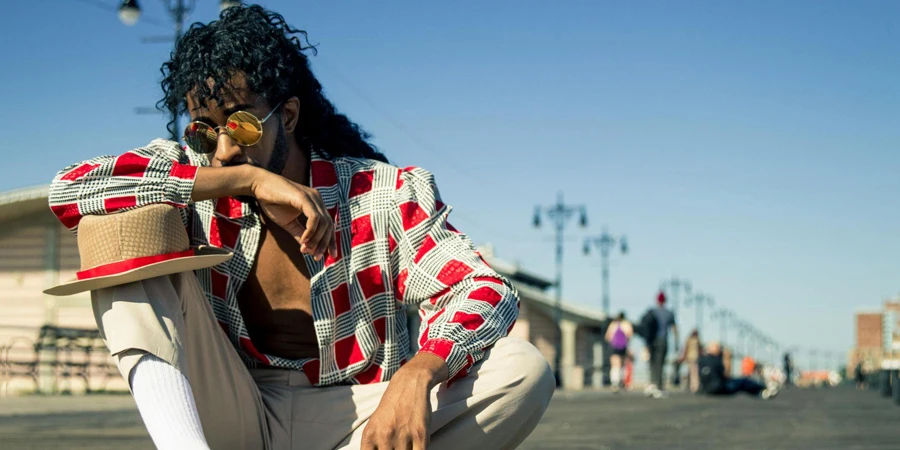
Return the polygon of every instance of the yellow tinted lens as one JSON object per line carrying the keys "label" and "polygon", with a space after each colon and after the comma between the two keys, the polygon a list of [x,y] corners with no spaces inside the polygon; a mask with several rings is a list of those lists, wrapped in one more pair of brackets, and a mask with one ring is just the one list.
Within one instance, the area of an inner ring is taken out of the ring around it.
{"label": "yellow tinted lens", "polygon": [[261,139],[262,133],[262,125],[259,119],[252,114],[244,111],[238,111],[230,116],[226,124],[226,129],[229,135],[234,139],[237,144],[244,146],[251,146],[256,144]]}
{"label": "yellow tinted lens", "polygon": [[201,153],[211,153],[215,152],[217,145],[217,135],[214,129],[205,123],[199,122],[192,122],[187,125],[184,134],[184,138],[187,145],[196,152]]}

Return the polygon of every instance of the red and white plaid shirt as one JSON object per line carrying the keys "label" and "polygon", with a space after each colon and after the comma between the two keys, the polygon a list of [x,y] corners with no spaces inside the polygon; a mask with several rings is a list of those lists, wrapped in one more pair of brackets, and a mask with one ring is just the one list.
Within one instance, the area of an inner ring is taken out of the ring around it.
{"label": "red and white plaid shirt", "polygon": [[510,332],[519,312],[518,294],[509,282],[491,269],[478,254],[468,237],[454,229],[447,221],[451,208],[442,202],[432,175],[419,167],[402,169],[374,160],[344,157],[327,160],[314,152],[311,163],[311,186],[319,191],[335,223],[339,257],[317,261],[304,254],[311,276],[311,304],[321,358],[291,360],[259,352],[252,344],[236,298],[251,269],[260,242],[261,222],[249,205],[232,198],[194,202],[190,200],[197,167],[210,165],[206,157],[182,148],[175,142],[159,139],[119,156],[106,156],[71,165],[58,173],[51,186],[49,200],[51,209],[65,226],[74,231],[84,215],[106,214],[156,203],[165,203],[181,207],[183,219],[190,232],[192,245],[206,244],[233,250],[235,257],[220,265],[195,272],[224,331],[248,366],[264,365],[302,370],[316,386],[386,382],[404,364],[410,347],[405,305],[418,304],[423,325],[419,331],[419,351],[438,355],[447,362],[451,379],[463,376],[493,343]]}

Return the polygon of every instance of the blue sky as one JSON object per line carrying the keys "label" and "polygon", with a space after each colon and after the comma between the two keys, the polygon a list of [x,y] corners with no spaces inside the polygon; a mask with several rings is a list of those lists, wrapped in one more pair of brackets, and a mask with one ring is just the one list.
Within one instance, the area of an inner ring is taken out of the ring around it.
{"label": "blue sky", "polygon": [[[454,207],[453,222],[479,243],[491,242],[497,255],[550,277],[554,272],[552,231],[530,227],[534,206],[552,204],[561,190],[567,201],[588,207],[589,229],[567,228],[564,298],[579,305],[600,307],[599,258],[580,254],[582,238],[598,234],[603,226],[629,237],[631,253],[612,259],[612,306],[637,316],[653,298],[660,280],[678,274],[783,344],[837,351],[852,347],[853,311],[878,308],[883,299],[900,293],[898,225],[900,221],[900,126],[900,28],[900,3],[889,1],[811,1],[679,2],[555,2],[533,1],[457,2],[443,4],[265,1],[321,45],[312,65],[336,105],[377,137],[373,141],[398,165],[418,165],[435,172],[445,200]],[[133,114],[135,107],[153,105],[159,96],[159,67],[171,48],[166,44],[140,44],[141,37],[169,34],[160,2],[143,0],[144,18],[130,29],[117,20],[114,0],[61,0],[50,2],[11,2],[0,17],[0,50],[6,62],[0,74],[0,91],[7,107],[0,112],[0,190],[46,183],[61,166],[96,155],[119,153],[165,134],[163,117]],[[191,21],[210,21],[217,13],[217,0],[199,0]],[[693,312],[682,308],[684,329],[692,327]],[[719,326],[707,326],[714,338]]]}

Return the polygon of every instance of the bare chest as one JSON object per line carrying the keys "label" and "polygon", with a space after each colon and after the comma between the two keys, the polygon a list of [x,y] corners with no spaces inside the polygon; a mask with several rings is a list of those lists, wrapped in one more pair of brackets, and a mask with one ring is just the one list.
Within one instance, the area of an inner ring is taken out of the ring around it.
{"label": "bare chest", "polygon": [[318,345],[314,327],[310,293],[310,274],[298,244],[288,233],[276,226],[263,226],[257,257],[249,275],[237,296],[246,327],[255,346],[261,352],[290,359],[300,359],[318,356]]}

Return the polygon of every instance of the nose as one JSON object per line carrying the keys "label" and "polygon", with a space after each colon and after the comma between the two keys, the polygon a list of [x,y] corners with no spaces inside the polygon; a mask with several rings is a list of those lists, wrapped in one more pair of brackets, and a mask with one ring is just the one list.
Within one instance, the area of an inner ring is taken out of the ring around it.
{"label": "nose", "polygon": [[219,129],[217,137],[217,146],[215,154],[215,159],[217,160],[224,166],[239,164],[246,162],[243,148],[235,143],[233,139],[223,130]]}

